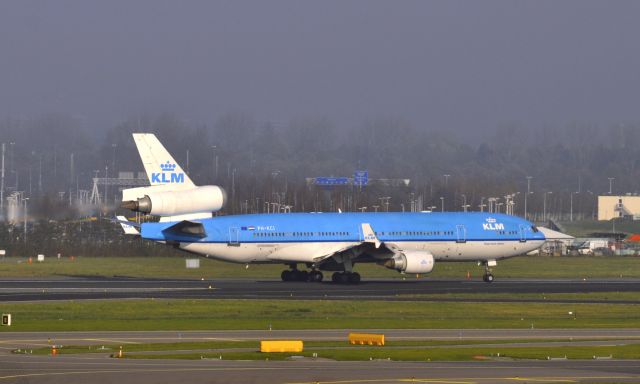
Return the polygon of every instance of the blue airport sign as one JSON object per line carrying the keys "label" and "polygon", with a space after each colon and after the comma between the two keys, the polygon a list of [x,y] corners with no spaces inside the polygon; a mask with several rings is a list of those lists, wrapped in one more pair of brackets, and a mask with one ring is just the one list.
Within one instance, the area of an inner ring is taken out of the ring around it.
{"label": "blue airport sign", "polygon": [[325,185],[329,186],[338,185],[348,185],[349,183],[349,179],[345,177],[318,177],[316,178],[315,179],[315,184],[318,185]]}
{"label": "blue airport sign", "polygon": [[363,186],[368,184],[368,171],[356,171],[354,172],[353,183],[354,185]]}

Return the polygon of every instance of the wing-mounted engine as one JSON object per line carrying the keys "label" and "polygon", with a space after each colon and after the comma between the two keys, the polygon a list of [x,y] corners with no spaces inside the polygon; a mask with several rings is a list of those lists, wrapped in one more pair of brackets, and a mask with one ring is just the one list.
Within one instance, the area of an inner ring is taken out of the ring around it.
{"label": "wing-mounted engine", "polygon": [[434,267],[434,257],[430,252],[422,251],[403,251],[394,254],[393,257],[385,261],[383,265],[388,268],[397,270],[397,271],[405,273],[417,274],[428,273],[432,271]]}
{"label": "wing-mounted engine", "polygon": [[[159,216],[173,216],[204,212],[216,212],[223,208],[226,201],[226,193],[221,187],[215,186],[204,186],[175,190],[168,190],[153,186],[144,188],[137,188],[123,191],[123,202],[121,206],[123,208],[138,212]],[[124,192],[131,191],[128,198]],[[135,195],[131,194],[135,191]]]}

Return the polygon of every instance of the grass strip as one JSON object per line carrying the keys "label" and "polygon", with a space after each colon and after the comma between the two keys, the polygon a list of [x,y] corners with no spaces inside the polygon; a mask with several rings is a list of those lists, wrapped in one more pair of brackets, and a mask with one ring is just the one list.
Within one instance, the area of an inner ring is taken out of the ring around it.
{"label": "grass strip", "polygon": [[[129,344],[123,345],[123,350],[128,353],[135,352],[155,352],[207,350],[222,350],[248,348],[259,349],[260,340],[250,341],[219,341],[164,343],[151,343]],[[408,340],[386,341],[385,348],[430,347],[437,347],[484,344],[498,344],[554,342],[573,342],[569,339],[557,339],[539,340],[530,340]],[[110,353],[120,350],[121,344],[95,344],[93,345],[78,345],[58,346],[57,353],[63,354]],[[332,348],[347,349],[379,348],[360,345],[354,345],[347,343],[345,334],[345,340],[339,341],[303,341],[306,349],[328,349]],[[29,353],[36,355],[51,355],[51,347],[43,347],[29,350]],[[24,348],[13,352],[24,353]],[[581,339],[580,342],[587,341]]]}
{"label": "grass strip", "polygon": [[461,328],[465,329],[490,328],[636,328],[640,317],[640,305],[630,304],[500,303],[384,301],[280,300],[225,300],[142,299],[138,300],[63,301],[32,303],[1,303],[0,310],[4,313],[12,313],[13,326],[0,328],[0,332],[23,331],[104,331],[199,330],[288,329],[392,329]]}
{"label": "grass strip", "polygon": [[[82,257],[56,259],[47,257],[44,262],[28,264],[26,258],[8,257],[0,259],[0,274],[4,277],[92,276],[112,277],[116,276],[202,279],[236,278],[266,278],[279,279],[280,272],[285,268],[281,265],[252,265],[248,268],[242,265],[201,258],[200,269],[186,269],[185,258],[193,258],[178,252],[175,257]],[[603,257],[583,256],[569,257],[524,256],[499,261],[494,273],[497,278],[592,278],[640,278],[640,257]],[[474,279],[480,279],[484,270],[475,263],[469,262],[457,262],[453,263],[437,262],[434,271],[427,276],[434,278],[454,278],[465,279],[468,271]],[[401,275],[394,271],[371,264],[358,264],[355,269],[365,278],[379,278],[416,279],[415,275]]]}
{"label": "grass strip", "polygon": [[640,359],[640,344],[635,344],[615,346],[578,346],[556,347],[505,347],[449,348],[413,349],[387,349],[383,347],[360,349],[325,349],[316,351],[307,348],[304,352],[292,354],[288,353],[231,352],[172,354],[125,354],[125,358],[148,359],[217,359],[221,358],[225,360],[284,360],[296,356],[312,357],[315,353],[317,357],[341,361],[359,361],[377,359],[400,361],[460,361],[504,358],[519,359],[536,359],[545,360],[549,358],[592,359],[596,357],[611,357],[617,359]]}
{"label": "grass strip", "polygon": [[414,294],[398,295],[398,297],[409,299],[423,299],[446,300],[471,300],[475,299],[492,300],[549,300],[586,301],[591,300],[614,301],[638,301],[640,304],[640,292],[624,292],[610,291],[608,292],[561,293],[450,293],[428,294]]}

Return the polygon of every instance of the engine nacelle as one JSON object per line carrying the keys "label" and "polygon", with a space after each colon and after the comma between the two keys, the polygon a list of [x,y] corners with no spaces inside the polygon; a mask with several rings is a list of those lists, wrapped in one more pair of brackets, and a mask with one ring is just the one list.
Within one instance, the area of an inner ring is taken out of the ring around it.
{"label": "engine nacelle", "polygon": [[126,201],[121,204],[122,208],[130,209],[134,211],[160,216],[173,216],[194,213],[218,211],[223,208],[227,198],[223,188],[216,186],[201,186],[196,188],[174,191],[160,191],[156,192],[150,191],[143,197],[136,200]]}
{"label": "engine nacelle", "polygon": [[431,253],[424,251],[405,251],[401,254],[397,254],[392,258],[383,263],[385,267],[398,270],[399,272],[410,273],[428,273],[432,271],[434,267],[434,258]]}

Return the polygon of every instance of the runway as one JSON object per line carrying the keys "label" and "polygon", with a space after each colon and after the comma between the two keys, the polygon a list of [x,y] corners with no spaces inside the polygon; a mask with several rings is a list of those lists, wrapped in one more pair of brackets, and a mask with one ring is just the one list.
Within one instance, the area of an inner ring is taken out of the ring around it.
{"label": "runway", "polygon": [[[328,282],[318,283],[284,282],[277,280],[240,280],[226,279],[204,280],[154,279],[130,278],[64,277],[43,279],[5,279],[0,282],[0,302],[83,299],[149,298],[204,299],[298,299],[313,300],[324,299],[343,300],[364,299],[368,300],[457,301],[504,301],[561,302],[620,303],[639,304],[640,300],[570,300],[547,299],[541,296],[550,293],[640,292],[640,280],[634,279],[560,280],[532,279],[500,279],[490,284],[474,280],[390,279],[368,280],[356,285],[341,285]],[[476,298],[471,299],[439,297],[443,293],[465,294],[486,293],[540,294],[540,298],[492,298],[488,299]]]}
{"label": "runway", "polygon": [[640,382],[640,365],[635,361],[612,360],[608,361],[496,361],[440,363],[432,362],[398,362],[386,361],[338,362],[319,359],[300,359],[296,361],[269,361],[179,360],[161,360],[114,359],[101,356],[59,356],[55,357],[4,355],[0,356],[0,382],[15,383],[60,383],[71,384],[127,382],[136,383],[187,383],[196,382],[219,383],[292,383],[301,384],[394,383],[411,382],[464,384],[469,383],[570,382]]}

